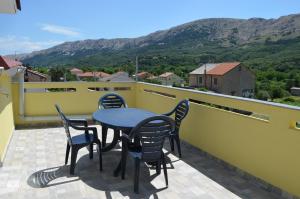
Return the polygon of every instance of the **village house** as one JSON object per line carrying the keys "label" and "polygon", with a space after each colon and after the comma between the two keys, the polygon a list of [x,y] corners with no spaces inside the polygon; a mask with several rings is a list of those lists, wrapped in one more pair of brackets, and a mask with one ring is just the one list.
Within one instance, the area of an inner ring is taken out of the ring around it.
{"label": "village house", "polygon": [[300,88],[298,87],[294,87],[290,88],[290,91],[291,95],[296,96],[300,96]]}
{"label": "village house", "polygon": [[84,73],[80,73],[76,75],[79,81],[80,80],[86,81],[91,80],[99,81],[103,78],[106,78],[110,76],[111,75],[103,72],[82,72]]}
{"label": "village house", "polygon": [[180,85],[184,83],[184,80],[175,74],[171,72],[166,72],[160,75],[159,76],[157,80],[159,80],[160,81],[162,85],[171,85],[169,86],[176,85]]}
{"label": "village house", "polygon": [[189,86],[194,87],[201,88],[205,88],[212,91],[225,94],[246,97],[250,97],[250,98],[254,97],[255,81],[255,77],[254,73],[244,66],[238,62],[234,62],[230,63],[213,63],[205,64],[191,72],[189,75]]}
{"label": "village house", "polygon": [[148,72],[142,71],[144,72],[137,73],[136,75],[138,79],[139,80],[143,80],[148,79],[154,76],[154,75]]}
{"label": "village house", "polygon": [[50,77],[48,75],[32,70],[28,68],[25,70],[24,77],[24,81],[27,82],[43,82],[50,81]]}
{"label": "village house", "polygon": [[81,74],[84,72],[80,69],[76,68],[72,68],[71,70],[70,68],[70,72],[72,75],[76,75]]}
{"label": "village house", "polygon": [[120,71],[118,72],[113,74],[108,76],[109,77],[105,77],[101,79],[100,80],[100,81],[107,82],[128,82],[135,81],[131,78],[130,78],[128,73],[126,72]]}
{"label": "village house", "polygon": [[0,67],[2,67],[6,70],[16,67],[21,66],[23,66],[22,62],[16,60],[8,57],[0,56]]}
{"label": "village house", "polygon": [[[29,82],[41,82],[50,81],[50,77],[46,75],[33,70],[29,68],[26,68],[24,75],[24,81]],[[0,67],[2,67],[6,70],[16,67],[21,66],[23,66],[23,63],[14,59],[8,57],[0,56]]]}

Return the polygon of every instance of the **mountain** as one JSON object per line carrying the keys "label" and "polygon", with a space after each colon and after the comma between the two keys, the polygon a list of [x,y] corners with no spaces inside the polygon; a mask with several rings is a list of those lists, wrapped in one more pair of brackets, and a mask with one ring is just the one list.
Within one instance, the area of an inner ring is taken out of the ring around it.
{"label": "mountain", "polygon": [[[127,38],[87,40],[68,42],[55,46],[51,48],[22,55],[21,62],[36,66],[71,65],[82,66],[93,66],[100,67],[133,64],[134,57],[138,55],[140,59],[140,64],[146,67],[150,66],[159,65],[183,66],[194,67],[201,63],[211,61],[217,62],[222,61],[241,61],[254,63],[254,65],[261,63],[261,58],[268,60],[272,62],[278,60],[278,56],[286,56],[286,60],[291,54],[288,52],[300,53],[300,14],[295,14],[273,19],[253,18],[247,19],[213,18],[207,19],[203,19],[180,25],[169,29],[155,32],[148,35],[136,38]],[[300,57],[296,55],[296,62],[300,63]],[[295,63],[295,57],[291,57]],[[277,65],[282,61],[277,61]]]}

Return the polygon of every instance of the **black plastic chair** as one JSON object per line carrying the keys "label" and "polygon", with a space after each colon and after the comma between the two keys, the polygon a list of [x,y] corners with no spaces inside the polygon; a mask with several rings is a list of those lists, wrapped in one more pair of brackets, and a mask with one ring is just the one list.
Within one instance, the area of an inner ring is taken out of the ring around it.
{"label": "black plastic chair", "polygon": [[[110,93],[103,96],[99,99],[98,106],[99,109],[103,109],[118,108],[127,108],[127,105],[125,101],[122,96],[119,95],[115,93]],[[104,147],[106,146],[107,132],[107,127],[103,126],[102,127],[102,147]],[[115,132],[115,135],[117,135],[117,132]],[[116,131],[118,130],[113,130]]]}
{"label": "black plastic chair", "polygon": [[162,150],[165,138],[169,137],[170,133],[174,131],[175,127],[174,119],[166,116],[155,116],[146,119],[141,122],[134,128],[132,130],[129,135],[123,134],[122,137],[122,142],[125,146],[123,155],[125,155],[125,162],[123,158],[122,167],[122,175],[126,174],[125,173],[126,163],[126,158],[127,154],[134,158],[135,165],[134,178],[134,192],[137,193],[139,192],[139,179],[140,165],[140,161],[147,162],[156,162],[156,170],[157,174],[160,174],[161,164],[163,165],[164,174],[166,185],[168,187],[168,178],[166,164],[165,156]]}
{"label": "black plastic chair", "polygon": [[179,155],[180,159],[182,157],[181,150],[179,134],[180,126],[182,121],[186,116],[188,113],[190,104],[188,100],[185,99],[185,100],[180,101],[172,111],[168,113],[163,114],[163,115],[170,116],[174,114],[175,114],[175,128],[174,132],[171,133],[170,137],[169,141],[170,139],[171,150],[174,151],[174,141],[176,142],[177,148]]}
{"label": "black plastic chair", "polygon": [[[76,164],[77,155],[79,150],[80,149],[84,147],[89,147],[89,156],[91,160],[93,157],[93,144],[97,144],[98,148],[99,155],[100,171],[102,171],[102,160],[101,143],[99,139],[98,140],[97,129],[94,127],[88,127],[88,124],[86,120],[74,119],[68,119],[63,113],[58,105],[54,105],[59,114],[62,120],[63,126],[64,126],[67,137],[67,143],[65,160],[65,164],[67,164],[70,150],[71,148],[71,157],[70,174],[74,175],[74,172]],[[76,130],[80,130],[84,131],[84,134],[77,135],[72,137],[69,128],[70,127]],[[92,134],[89,133],[89,131],[92,131]]]}

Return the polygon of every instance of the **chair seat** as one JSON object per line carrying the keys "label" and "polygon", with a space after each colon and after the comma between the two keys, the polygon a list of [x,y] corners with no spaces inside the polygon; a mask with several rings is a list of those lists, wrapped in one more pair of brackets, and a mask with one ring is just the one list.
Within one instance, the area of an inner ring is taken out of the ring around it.
{"label": "chair seat", "polygon": [[94,140],[93,134],[89,134],[89,136],[88,138],[85,134],[82,134],[74,136],[71,138],[73,144],[79,145],[80,144],[87,144],[93,142]]}

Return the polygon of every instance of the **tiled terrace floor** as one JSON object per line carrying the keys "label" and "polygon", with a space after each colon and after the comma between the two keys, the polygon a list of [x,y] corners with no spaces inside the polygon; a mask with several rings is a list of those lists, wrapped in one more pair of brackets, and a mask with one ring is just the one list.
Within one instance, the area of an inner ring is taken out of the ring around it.
{"label": "tiled terrace floor", "polygon": [[13,198],[15,199],[22,198],[30,199],[35,198],[47,198],[51,199],[58,198],[128,198],[168,198],[172,199],[183,198],[213,199],[242,198],[276,198],[275,196],[259,188],[240,177],[235,173],[224,168],[215,160],[209,158],[200,151],[186,144],[183,147],[183,157],[180,161],[174,154],[168,153],[168,160],[169,187],[165,190],[165,186],[163,174],[156,176],[154,168],[148,168],[144,165],[141,170],[140,183],[140,195],[133,194],[133,189],[132,170],[133,166],[132,161],[128,161],[126,179],[122,180],[118,177],[113,177],[113,170],[119,161],[120,155],[119,149],[105,153],[103,156],[103,163],[104,169],[102,173],[99,172],[98,158],[94,154],[94,159],[90,161],[86,148],[80,151],[74,176],[69,176],[69,166],[64,166],[65,146],[66,142],[64,133],[62,128],[48,128],[44,129],[16,130],[13,135],[3,167],[0,170],[0,199]]}

